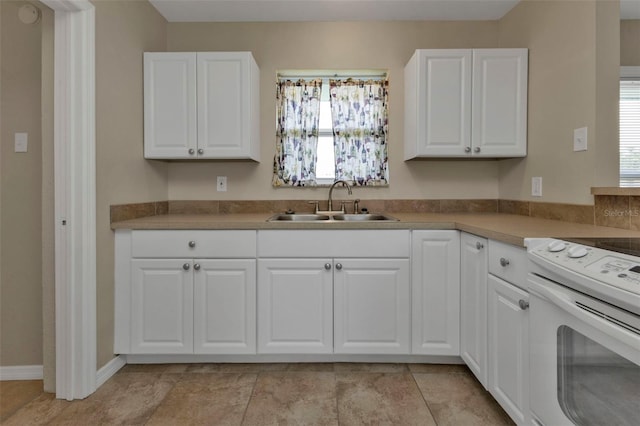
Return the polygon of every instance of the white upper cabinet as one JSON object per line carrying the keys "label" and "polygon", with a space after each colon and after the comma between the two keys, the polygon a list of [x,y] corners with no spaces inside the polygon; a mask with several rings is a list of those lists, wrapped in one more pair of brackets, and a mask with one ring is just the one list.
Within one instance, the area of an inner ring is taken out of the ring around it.
{"label": "white upper cabinet", "polygon": [[259,160],[259,70],[250,52],[155,52],[144,54],[145,159],[244,159]]}
{"label": "white upper cabinet", "polygon": [[417,50],[405,68],[405,160],[420,157],[517,157],[526,155],[528,49],[432,49],[428,50]]}

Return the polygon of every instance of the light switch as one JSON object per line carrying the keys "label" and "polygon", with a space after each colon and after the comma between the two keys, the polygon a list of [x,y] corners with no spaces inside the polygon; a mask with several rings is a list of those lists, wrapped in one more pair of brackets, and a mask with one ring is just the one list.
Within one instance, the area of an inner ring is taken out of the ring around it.
{"label": "light switch", "polygon": [[534,196],[541,197],[542,195],[542,177],[532,177],[532,186],[531,195]]}
{"label": "light switch", "polygon": [[587,151],[587,127],[583,127],[574,130],[574,151]]}
{"label": "light switch", "polygon": [[27,152],[28,142],[28,134],[26,133],[15,133],[14,139],[14,143],[15,147],[14,148],[16,153],[25,153]]}

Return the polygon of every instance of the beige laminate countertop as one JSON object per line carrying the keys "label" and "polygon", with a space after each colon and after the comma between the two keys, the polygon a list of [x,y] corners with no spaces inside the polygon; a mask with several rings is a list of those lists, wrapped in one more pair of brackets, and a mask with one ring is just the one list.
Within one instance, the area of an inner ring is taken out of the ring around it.
{"label": "beige laminate countertop", "polygon": [[582,224],[517,215],[491,213],[475,214],[471,213],[449,214],[421,213],[394,213],[390,215],[400,220],[385,222],[353,222],[333,221],[311,222],[266,222],[271,213],[253,213],[251,214],[173,214],[152,216],[112,223],[112,229],[132,229],[141,230],[160,229],[164,230],[195,229],[220,230],[239,229],[261,230],[266,229],[418,229],[422,230],[437,229],[455,229],[492,239],[515,245],[524,246],[524,238],[531,237],[579,238],[620,238],[629,237],[640,238],[640,232],[623,229]]}

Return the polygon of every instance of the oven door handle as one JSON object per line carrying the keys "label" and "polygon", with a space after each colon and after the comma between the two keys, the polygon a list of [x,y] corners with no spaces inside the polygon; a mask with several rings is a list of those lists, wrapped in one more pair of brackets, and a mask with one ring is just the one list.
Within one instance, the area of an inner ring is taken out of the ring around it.
{"label": "oven door handle", "polygon": [[606,320],[578,307],[570,297],[562,293],[543,285],[536,285],[534,292],[538,293],[561,309],[579,320],[624,344],[632,348],[638,348],[640,344],[640,336],[630,331],[611,323]]}

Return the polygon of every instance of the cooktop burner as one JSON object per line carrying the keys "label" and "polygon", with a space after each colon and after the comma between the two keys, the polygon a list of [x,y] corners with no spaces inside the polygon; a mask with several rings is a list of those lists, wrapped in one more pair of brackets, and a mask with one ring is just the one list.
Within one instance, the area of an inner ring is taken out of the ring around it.
{"label": "cooktop burner", "polygon": [[573,238],[565,240],[567,241],[611,251],[630,255],[640,257],[640,238]]}

